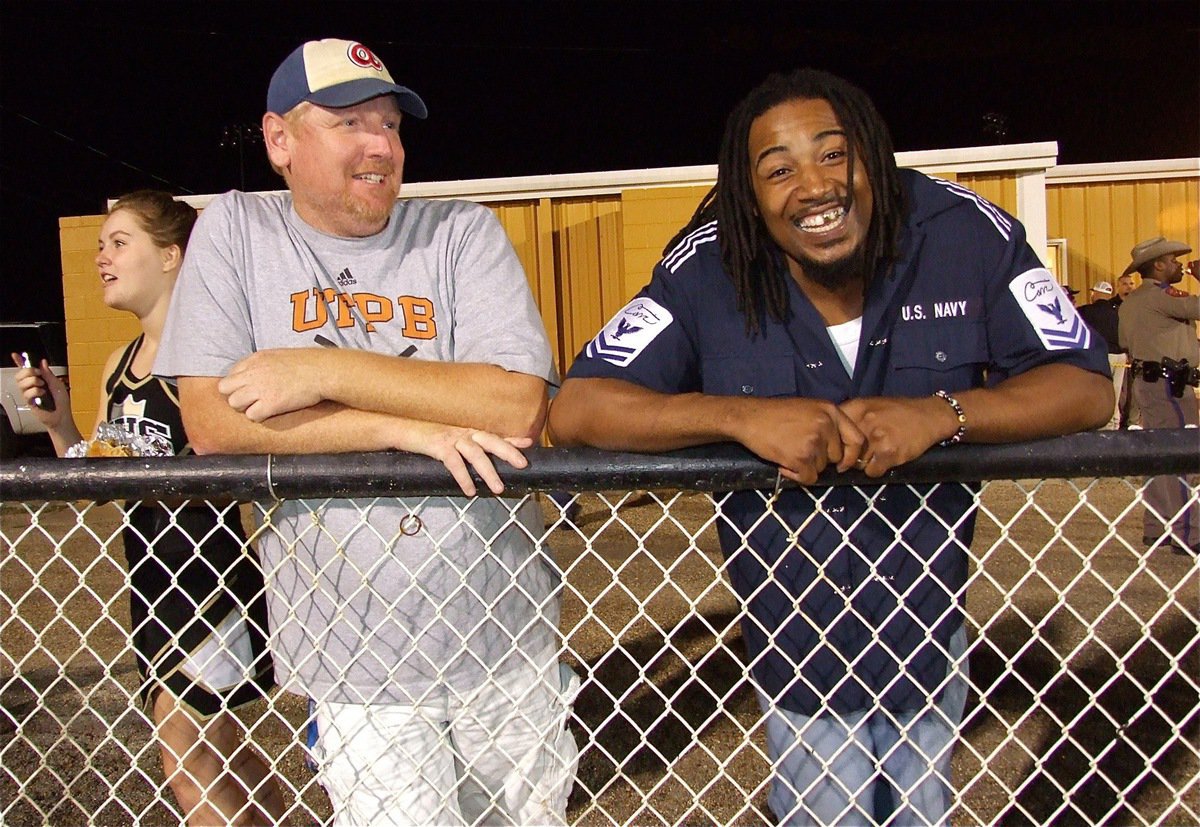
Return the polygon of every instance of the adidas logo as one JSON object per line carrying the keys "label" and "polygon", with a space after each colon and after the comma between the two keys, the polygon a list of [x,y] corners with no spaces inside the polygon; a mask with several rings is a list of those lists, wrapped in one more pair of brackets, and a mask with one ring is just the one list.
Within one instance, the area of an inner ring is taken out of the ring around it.
{"label": "adidas logo", "polygon": [[349,268],[346,268],[338,273],[335,278],[336,283],[340,286],[344,286],[353,285],[357,283]]}

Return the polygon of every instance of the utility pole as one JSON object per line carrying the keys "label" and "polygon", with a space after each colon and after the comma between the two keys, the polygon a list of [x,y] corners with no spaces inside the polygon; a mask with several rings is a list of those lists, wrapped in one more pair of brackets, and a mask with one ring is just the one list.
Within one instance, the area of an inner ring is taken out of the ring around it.
{"label": "utility pole", "polygon": [[245,150],[247,146],[257,146],[262,144],[261,127],[251,124],[235,124],[223,127],[220,147],[236,149],[238,155],[239,171],[239,189],[245,191]]}

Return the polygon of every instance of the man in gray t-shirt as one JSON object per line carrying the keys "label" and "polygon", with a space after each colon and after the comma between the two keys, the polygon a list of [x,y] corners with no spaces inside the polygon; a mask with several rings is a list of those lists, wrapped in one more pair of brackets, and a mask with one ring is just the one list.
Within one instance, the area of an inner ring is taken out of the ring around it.
{"label": "man in gray t-shirt", "polygon": [[[421,118],[427,113],[419,96],[395,83],[376,56],[357,42],[327,40],[305,43],[282,63],[272,79],[263,127],[268,156],[291,192],[265,196],[228,192],[205,209],[193,235],[155,367],[157,374],[178,377],[181,407],[191,443],[199,453],[306,453],[401,449],[441,459],[468,498],[476,494],[468,466],[498,495],[504,490],[491,457],[522,468],[522,453],[541,433],[553,371],[549,344],[518,260],[497,220],[483,207],[463,202],[397,201],[404,156],[398,132],[402,112]],[[537,505],[509,500],[423,497],[285,502],[258,540],[268,585],[272,648],[280,685],[315,700],[319,737],[315,749],[338,823],[555,823],[563,820],[577,751],[566,726],[573,677],[558,665],[558,574],[551,559],[529,538],[542,532]]]}

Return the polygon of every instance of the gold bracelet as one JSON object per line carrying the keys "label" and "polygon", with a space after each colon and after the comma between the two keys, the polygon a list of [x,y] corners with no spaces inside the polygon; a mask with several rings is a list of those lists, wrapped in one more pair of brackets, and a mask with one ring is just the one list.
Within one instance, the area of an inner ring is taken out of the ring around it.
{"label": "gold bracelet", "polygon": [[954,434],[950,437],[940,442],[939,445],[944,446],[948,446],[956,444],[962,441],[967,431],[966,418],[965,413],[960,403],[954,397],[944,390],[937,390],[933,395],[946,401],[952,408],[958,420],[958,427]]}

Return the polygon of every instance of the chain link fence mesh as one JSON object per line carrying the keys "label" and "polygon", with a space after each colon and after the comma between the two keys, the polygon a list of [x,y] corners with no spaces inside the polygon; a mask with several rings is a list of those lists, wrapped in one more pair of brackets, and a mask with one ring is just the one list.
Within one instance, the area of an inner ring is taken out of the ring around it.
{"label": "chain link fence mesh", "polygon": [[[975,494],[978,515],[966,595],[970,693],[953,760],[953,824],[1034,823],[1200,824],[1200,578],[1195,557],[1142,544],[1143,477],[1098,478],[993,480]],[[728,494],[657,487],[636,491],[584,490],[567,498],[528,493],[543,506],[544,529],[532,539],[562,570],[561,657],[582,679],[570,725],[581,754],[566,817],[571,824],[773,824],[766,797],[772,769],[739,625],[744,611],[729,582],[716,534]],[[119,538],[126,516],[117,502],[9,500],[3,504],[0,621],[0,797],[4,824],[175,824],[181,817],[166,785],[151,722],[139,703],[140,679],[129,637],[128,576]],[[252,743],[281,779],[289,824],[323,823],[331,817],[330,803],[305,761],[306,700],[288,691],[278,691],[237,711]],[[275,506],[241,506],[246,527],[270,532]]]}

